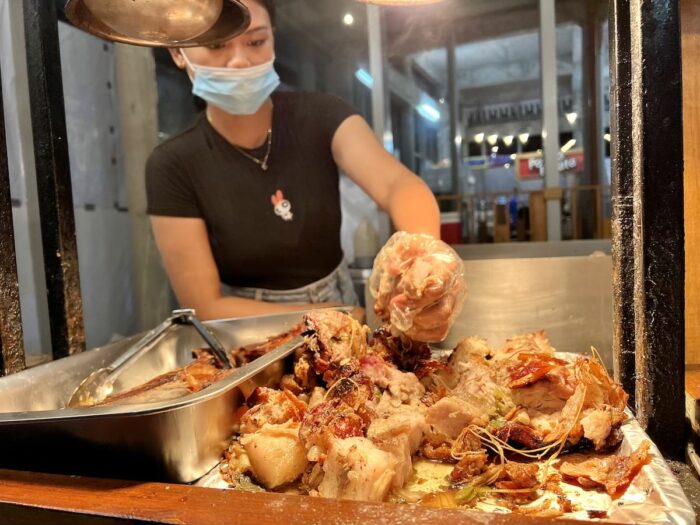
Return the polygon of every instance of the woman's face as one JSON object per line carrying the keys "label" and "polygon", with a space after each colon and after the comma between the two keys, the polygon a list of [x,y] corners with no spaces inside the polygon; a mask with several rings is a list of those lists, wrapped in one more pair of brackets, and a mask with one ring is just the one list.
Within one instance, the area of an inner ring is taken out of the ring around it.
{"label": "woman's face", "polygon": [[251,22],[247,30],[242,34],[225,42],[212,46],[181,49],[175,49],[170,51],[174,61],[182,69],[189,69],[181,54],[182,52],[186,53],[187,57],[192,64],[211,67],[246,68],[266,63],[274,58],[274,39],[269,14],[263,6],[254,0],[242,0],[250,12]]}

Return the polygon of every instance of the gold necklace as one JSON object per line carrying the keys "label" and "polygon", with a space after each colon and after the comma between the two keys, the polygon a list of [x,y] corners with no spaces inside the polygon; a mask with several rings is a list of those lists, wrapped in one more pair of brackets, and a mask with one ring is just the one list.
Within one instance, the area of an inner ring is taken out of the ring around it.
{"label": "gold necklace", "polygon": [[269,129],[267,133],[267,148],[266,153],[262,160],[255,157],[251,155],[238,146],[233,145],[235,149],[245,157],[259,165],[263,171],[267,171],[269,166],[268,162],[271,150],[272,129]]}

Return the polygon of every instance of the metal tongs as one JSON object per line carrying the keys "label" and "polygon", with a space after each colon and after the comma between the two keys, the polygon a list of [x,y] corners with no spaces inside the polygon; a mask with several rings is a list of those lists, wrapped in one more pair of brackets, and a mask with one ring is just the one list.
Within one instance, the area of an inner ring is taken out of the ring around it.
{"label": "metal tongs", "polygon": [[226,369],[233,368],[227,353],[222,345],[210,331],[197,318],[193,309],[182,309],[173,311],[170,317],[158,326],[150,331],[146,335],[109,365],[94,371],[78,385],[67,404],[68,408],[91,406],[99,403],[111,395],[115,381],[127,368],[150,349],[154,343],[168,330],[174,325],[192,325],[209,346],[219,365]]}

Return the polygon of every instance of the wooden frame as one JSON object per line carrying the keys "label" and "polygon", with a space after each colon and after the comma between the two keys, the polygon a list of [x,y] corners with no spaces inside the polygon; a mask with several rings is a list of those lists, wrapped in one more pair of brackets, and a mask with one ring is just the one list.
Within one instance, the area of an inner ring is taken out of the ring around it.
{"label": "wooden frame", "polygon": [[[0,514],[3,525],[44,522],[99,525],[144,522],[186,525],[271,525],[294,524],[317,525],[341,525],[378,523],[390,525],[437,525],[443,523],[458,525],[551,525],[551,518],[533,518],[516,514],[489,514],[453,509],[432,509],[418,505],[406,505],[358,502],[266,493],[247,493],[171,484],[145,483],[0,470]],[[558,519],[556,525],[574,525],[582,522],[568,519]]]}

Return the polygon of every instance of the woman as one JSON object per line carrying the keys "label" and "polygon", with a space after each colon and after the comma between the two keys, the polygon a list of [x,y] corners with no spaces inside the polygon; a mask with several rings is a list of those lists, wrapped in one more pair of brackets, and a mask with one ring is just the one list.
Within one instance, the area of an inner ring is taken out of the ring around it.
{"label": "woman", "polygon": [[[242,0],[250,10],[251,24],[245,33],[218,46],[170,50],[174,61],[193,81],[193,93],[206,101],[206,111],[192,128],[160,145],[151,155],[147,168],[148,209],[158,247],[175,293],[183,306],[195,308],[203,320],[290,311],[314,305],[357,304],[340,245],[340,208],[338,169],[345,171],[390,216],[396,229],[439,237],[439,211],[430,189],[384,150],[365,121],[340,99],[324,94],[274,92],[280,81],[274,70],[274,11],[271,0]],[[228,287],[222,294],[222,282]]]}

